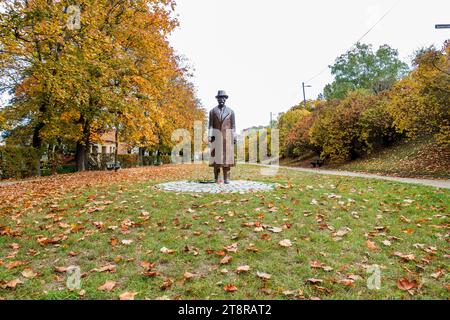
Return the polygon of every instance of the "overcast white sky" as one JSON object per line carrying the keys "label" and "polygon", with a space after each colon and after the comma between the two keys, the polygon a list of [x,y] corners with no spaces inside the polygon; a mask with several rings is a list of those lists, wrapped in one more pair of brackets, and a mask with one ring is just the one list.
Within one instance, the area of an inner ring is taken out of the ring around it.
{"label": "overcast white sky", "polygon": [[[225,89],[230,97],[227,103],[236,113],[238,131],[251,126],[269,124],[270,112],[284,112],[302,100],[301,82],[309,79],[334,62],[335,58],[342,54],[389,10],[398,0],[308,0],[178,0],[177,11],[181,25],[169,39],[178,53],[187,57],[195,70],[194,82],[203,105],[208,110],[216,105],[215,95],[218,89]],[[399,50],[400,56],[408,62],[413,51],[423,46],[435,45],[441,47],[444,41],[450,38],[450,29],[437,30],[433,27],[439,23],[450,23],[450,0],[411,1],[400,0],[387,17],[362,41],[377,46],[387,44]],[[307,89],[307,98],[315,98],[332,79],[327,69],[323,74],[309,83],[314,87]]]}

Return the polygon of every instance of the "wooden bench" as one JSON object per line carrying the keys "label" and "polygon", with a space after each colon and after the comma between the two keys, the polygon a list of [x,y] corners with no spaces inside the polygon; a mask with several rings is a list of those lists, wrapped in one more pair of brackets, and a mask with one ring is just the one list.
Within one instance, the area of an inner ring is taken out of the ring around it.
{"label": "wooden bench", "polygon": [[107,170],[120,169],[121,167],[120,162],[117,162],[117,167],[114,161],[110,162],[107,162],[106,164],[106,168]]}
{"label": "wooden bench", "polygon": [[311,163],[311,164],[314,168],[319,167],[320,167],[324,164],[324,160],[320,158],[315,158]]}

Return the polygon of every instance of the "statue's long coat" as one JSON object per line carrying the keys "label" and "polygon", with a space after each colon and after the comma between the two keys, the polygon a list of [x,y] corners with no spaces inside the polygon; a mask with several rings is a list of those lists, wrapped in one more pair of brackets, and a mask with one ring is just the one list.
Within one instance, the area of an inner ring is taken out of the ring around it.
{"label": "statue's long coat", "polygon": [[[218,106],[209,111],[209,132],[208,137],[214,137],[214,141],[211,144],[211,155],[209,163],[210,167],[230,167],[235,166],[234,147],[234,141],[236,138],[235,116],[233,111],[229,108],[225,106],[223,107],[223,111],[221,112]],[[220,149],[224,151],[220,155]],[[214,132],[214,128],[218,131]],[[218,134],[219,130],[221,134]]]}

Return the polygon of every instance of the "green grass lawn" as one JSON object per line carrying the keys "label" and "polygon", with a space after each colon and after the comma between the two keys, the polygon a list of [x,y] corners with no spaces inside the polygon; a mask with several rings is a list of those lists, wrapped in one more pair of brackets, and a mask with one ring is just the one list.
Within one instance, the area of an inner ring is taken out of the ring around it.
{"label": "green grass lawn", "polygon": [[[168,179],[163,177],[144,182],[120,181],[101,187],[94,184],[68,192],[60,197],[50,197],[31,207],[21,202],[10,212],[2,212],[0,219],[0,297],[6,299],[116,299],[125,292],[136,293],[135,299],[313,299],[449,299],[450,279],[448,275],[449,190],[383,181],[309,174],[281,169],[276,176],[260,176],[260,167],[240,166],[232,171],[232,179],[247,179],[280,183],[279,187],[271,192],[215,195],[179,194],[157,190],[153,185]],[[82,274],[81,289],[70,291],[66,286],[67,273],[59,272],[72,265],[79,266]],[[367,268],[377,264],[381,270],[381,290],[367,289]],[[183,166],[183,174],[188,178],[205,178],[212,174],[207,166]],[[114,281],[108,291],[98,290],[107,281]],[[282,247],[278,242],[288,239],[292,246]],[[112,272],[101,272],[101,268],[109,265]],[[245,272],[236,272],[239,266],[249,266],[242,268]],[[172,253],[160,252],[165,247]],[[261,273],[271,274],[266,280]],[[238,290],[229,293],[225,288]]]}

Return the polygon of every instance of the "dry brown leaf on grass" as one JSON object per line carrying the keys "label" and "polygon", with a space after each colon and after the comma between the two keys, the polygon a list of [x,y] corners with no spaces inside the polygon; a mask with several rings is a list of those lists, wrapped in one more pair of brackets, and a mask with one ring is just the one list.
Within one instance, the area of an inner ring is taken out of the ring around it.
{"label": "dry brown leaf on grass", "polygon": [[50,238],[44,237],[41,236],[37,238],[37,242],[42,246],[50,244],[57,244],[67,239],[67,236],[63,235],[58,235]]}
{"label": "dry brown leaf on grass", "polygon": [[351,229],[347,227],[343,227],[345,228],[342,228],[338,230],[331,235],[334,237],[342,237],[348,234]]}
{"label": "dry brown leaf on grass", "polygon": [[8,263],[4,266],[8,269],[12,269],[23,265],[28,264],[28,262],[22,261],[12,261]]}
{"label": "dry brown leaf on grass", "polygon": [[110,264],[99,268],[95,268],[90,271],[92,272],[108,272],[115,273],[116,271],[116,265]]}
{"label": "dry brown leaf on grass", "polygon": [[92,213],[102,211],[107,207],[104,206],[92,206],[94,207],[90,207],[89,210],[88,208],[86,212],[88,213]]}
{"label": "dry brown leaf on grass", "polygon": [[141,273],[145,276],[150,278],[155,277],[159,275],[158,272],[154,271],[146,270]]}
{"label": "dry brown leaf on grass", "polygon": [[418,285],[418,284],[416,280],[410,280],[407,278],[401,278],[397,280],[397,286],[400,290],[407,291],[417,287]]}
{"label": "dry brown leaf on grass", "polygon": [[3,283],[5,284],[0,284],[0,287],[3,289],[15,289],[17,285],[22,284],[24,283],[19,279],[13,279],[13,280]]}
{"label": "dry brown leaf on grass", "polygon": [[436,272],[431,274],[430,276],[435,279],[437,279],[441,277],[441,276],[445,274],[445,271],[442,269],[441,269]]}
{"label": "dry brown leaf on grass", "polygon": [[340,279],[336,280],[336,283],[346,286],[352,286],[354,282],[353,280],[347,279]]}
{"label": "dry brown leaf on grass", "polygon": [[116,282],[111,280],[107,280],[105,283],[97,288],[100,291],[105,291],[109,292],[113,290],[116,286]]}
{"label": "dry brown leaf on grass", "polygon": [[120,293],[119,298],[121,300],[134,300],[137,293],[138,292],[125,292],[121,294]]}
{"label": "dry brown leaf on grass", "polygon": [[356,280],[360,279],[361,277],[357,275],[353,274],[348,274],[345,278],[341,278],[334,281],[337,283],[346,286],[352,286]]}
{"label": "dry brown leaf on grass", "polygon": [[165,278],[163,282],[160,287],[161,290],[166,290],[168,289],[173,285],[174,281],[170,278]]}
{"label": "dry brown leaf on grass", "polygon": [[192,279],[198,276],[196,275],[198,274],[191,273],[186,271],[183,275],[183,277],[187,280]]}
{"label": "dry brown leaf on grass", "polygon": [[92,222],[92,223],[96,228],[100,230],[104,228],[104,222],[100,221],[96,221]]}
{"label": "dry brown leaf on grass", "polygon": [[290,296],[295,297],[303,297],[304,293],[303,290],[299,289],[295,290],[285,290],[281,293],[285,296],[290,297]]}
{"label": "dry brown leaf on grass", "polygon": [[22,276],[28,279],[31,279],[37,276],[38,274],[39,273],[35,273],[31,268],[27,268],[25,269],[21,272]]}
{"label": "dry brown leaf on grass", "polygon": [[224,250],[231,253],[236,253],[238,248],[238,244],[237,243],[233,243],[233,244],[224,247]]}
{"label": "dry brown leaf on grass", "polygon": [[327,266],[319,261],[315,260],[310,262],[310,267],[314,269],[321,269],[328,272],[333,270],[333,268],[329,266]]}
{"label": "dry brown leaf on grass", "polygon": [[376,251],[381,250],[376,246],[375,242],[371,241],[372,240],[367,240],[366,242],[366,246],[367,246],[369,250],[374,251]]}
{"label": "dry brown leaf on grass", "polygon": [[238,289],[235,285],[229,284],[226,285],[222,288],[227,292],[234,292],[238,290]]}
{"label": "dry brown leaf on grass", "polygon": [[162,247],[160,250],[161,253],[167,254],[171,254],[175,253],[175,250],[170,249],[165,247]]}
{"label": "dry brown leaf on grass", "polygon": [[250,270],[250,266],[246,265],[241,265],[243,266],[238,266],[236,271],[238,272],[236,273],[244,273],[249,271]]}
{"label": "dry brown leaf on grass", "polygon": [[220,260],[220,264],[228,264],[232,259],[232,257],[227,255]]}
{"label": "dry brown leaf on grass", "polygon": [[56,266],[54,267],[55,271],[55,272],[59,273],[63,273],[67,272],[67,269],[69,268],[65,267],[60,267]]}
{"label": "dry brown leaf on grass", "polygon": [[125,239],[120,242],[124,245],[130,245],[135,241],[133,240]]}
{"label": "dry brown leaf on grass", "polygon": [[155,264],[156,263],[151,263],[147,261],[141,261],[139,264],[140,266],[146,270],[150,270],[150,269],[154,268]]}
{"label": "dry brown leaf on grass", "polygon": [[415,255],[413,254],[404,254],[400,252],[394,252],[393,255],[398,257],[406,261],[414,261],[415,259]]}
{"label": "dry brown leaf on grass", "polygon": [[274,233],[280,233],[284,230],[282,228],[276,227],[271,227],[266,230],[273,232]]}
{"label": "dry brown leaf on grass", "polygon": [[292,242],[288,239],[283,239],[285,240],[281,240],[278,244],[283,247],[290,247],[292,246]]}
{"label": "dry brown leaf on grass", "polygon": [[391,246],[391,241],[387,240],[384,240],[382,241],[383,245],[387,246]]}
{"label": "dry brown leaf on grass", "polygon": [[307,283],[316,284],[321,283],[324,281],[321,279],[314,278],[310,278],[306,280]]}
{"label": "dry brown leaf on grass", "polygon": [[250,243],[248,247],[247,246],[246,251],[255,253],[260,251],[259,250],[253,243]]}
{"label": "dry brown leaf on grass", "polygon": [[258,275],[256,276],[264,280],[269,280],[271,278],[271,274],[270,274],[263,272],[257,272],[256,274]]}

